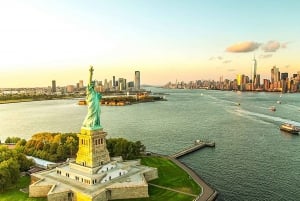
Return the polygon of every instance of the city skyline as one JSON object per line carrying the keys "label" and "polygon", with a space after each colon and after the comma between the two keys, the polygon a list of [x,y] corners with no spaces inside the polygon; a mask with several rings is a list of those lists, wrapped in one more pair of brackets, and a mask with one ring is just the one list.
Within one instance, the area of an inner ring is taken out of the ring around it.
{"label": "city skyline", "polygon": [[132,72],[139,71],[143,73],[141,84],[163,85],[169,81],[214,80],[219,80],[220,76],[233,80],[239,74],[251,75],[254,54],[257,61],[257,72],[262,78],[271,79],[270,70],[273,66],[277,66],[281,72],[294,73],[300,70],[300,63],[296,56],[300,48],[298,40],[300,29],[297,25],[297,20],[300,16],[297,10],[300,6],[300,2],[291,0],[287,1],[268,2],[254,1],[241,3],[233,0],[213,2],[187,1],[83,1],[74,2],[66,1],[59,2],[37,1],[0,1],[0,17],[5,20],[0,20],[0,70],[0,88],[9,87],[31,87],[48,86],[53,79],[61,86],[82,80],[86,83],[88,78],[82,76],[91,64],[96,68],[95,78],[102,80],[116,76],[135,80]]}

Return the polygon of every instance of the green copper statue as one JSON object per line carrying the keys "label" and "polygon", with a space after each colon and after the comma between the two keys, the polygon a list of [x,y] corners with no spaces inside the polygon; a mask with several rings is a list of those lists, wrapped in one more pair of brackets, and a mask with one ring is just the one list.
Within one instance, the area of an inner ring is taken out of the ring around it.
{"label": "green copper statue", "polygon": [[94,86],[95,88],[95,83],[96,82],[92,81],[93,72],[94,70],[92,65],[89,70],[90,72],[90,76],[88,85],[86,91],[86,100],[88,107],[88,112],[86,116],[82,126],[88,129],[94,130],[102,128],[101,124],[100,123],[100,106],[101,94],[95,91]]}

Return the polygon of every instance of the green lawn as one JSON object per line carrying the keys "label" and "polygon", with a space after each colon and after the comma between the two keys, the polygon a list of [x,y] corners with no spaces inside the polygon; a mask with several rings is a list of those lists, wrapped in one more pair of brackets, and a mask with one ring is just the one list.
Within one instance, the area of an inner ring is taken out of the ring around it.
{"label": "green lawn", "polygon": [[48,199],[44,198],[29,198],[27,193],[24,193],[19,190],[19,189],[24,188],[29,186],[30,181],[30,177],[28,176],[23,176],[25,177],[21,177],[20,180],[15,188],[12,188],[1,193],[0,194],[0,201],[45,201]]}
{"label": "green lawn", "polygon": [[[190,178],[188,174],[171,161],[165,158],[156,156],[154,157],[142,157],[141,164],[153,167],[157,167],[158,169],[159,178],[155,180],[148,182],[162,186],[167,187],[180,191],[197,195],[199,195],[202,189]],[[121,201],[193,201],[194,197],[179,193],[174,192],[169,190],[162,189],[154,186],[149,186],[149,192],[150,198],[132,199],[125,199]]]}

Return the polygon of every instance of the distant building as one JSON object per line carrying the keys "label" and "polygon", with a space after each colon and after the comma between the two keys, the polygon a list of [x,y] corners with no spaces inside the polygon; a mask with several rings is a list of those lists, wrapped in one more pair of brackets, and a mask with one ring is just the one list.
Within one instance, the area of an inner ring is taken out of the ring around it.
{"label": "distant building", "polygon": [[79,88],[83,88],[84,87],[83,82],[83,80],[79,80]]}
{"label": "distant building", "polygon": [[256,89],[258,85],[256,82],[257,80],[257,73],[256,75],[257,67],[257,62],[254,56],[253,61],[253,78],[252,76],[253,89]]}
{"label": "distant building", "polygon": [[118,84],[120,84],[118,86],[120,91],[126,90],[126,79],[124,78],[119,78]]}
{"label": "distant building", "polygon": [[135,88],[136,90],[140,90],[140,71],[135,71],[135,82],[134,80],[135,84]]}
{"label": "distant building", "polygon": [[245,76],[242,74],[238,74],[237,77],[237,84],[238,90],[244,91],[242,90],[244,90],[244,86]]}
{"label": "distant building", "polygon": [[288,77],[288,73],[281,73],[281,80],[286,80]]}
{"label": "distant building", "polygon": [[277,66],[272,66],[274,67],[271,69],[271,83],[273,84],[278,82],[279,80],[280,82],[280,75],[279,68],[275,67]]}
{"label": "distant building", "polygon": [[66,88],[67,93],[73,93],[75,88],[74,85],[68,85]]}
{"label": "distant building", "polygon": [[116,88],[116,83],[115,76],[113,76],[112,84],[114,88],[115,86]]}
{"label": "distant building", "polygon": [[54,80],[52,80],[52,85],[51,92],[54,93],[56,92],[56,81]]}
{"label": "distant building", "polygon": [[260,74],[256,74],[256,76],[254,82],[254,89],[260,88]]}
{"label": "distant building", "polygon": [[267,79],[263,79],[263,88],[266,92],[267,91],[270,89],[270,80]]}
{"label": "distant building", "polygon": [[134,88],[134,83],[135,82],[131,81],[129,82],[128,83],[128,88],[130,89]]}

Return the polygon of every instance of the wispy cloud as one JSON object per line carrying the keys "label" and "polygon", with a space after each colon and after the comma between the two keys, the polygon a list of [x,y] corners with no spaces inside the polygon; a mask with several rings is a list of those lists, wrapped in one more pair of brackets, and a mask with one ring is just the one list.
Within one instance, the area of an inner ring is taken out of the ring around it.
{"label": "wispy cloud", "polygon": [[227,69],[228,72],[232,72],[237,70],[236,69]]}
{"label": "wispy cloud", "polygon": [[223,63],[225,64],[233,62],[230,60],[224,60]]}
{"label": "wispy cloud", "polygon": [[214,57],[210,57],[209,60],[220,60],[224,59],[220,56],[212,56]]}
{"label": "wispy cloud", "polygon": [[[280,47],[280,42],[276,41],[272,41],[274,40],[270,41],[269,41],[262,46],[262,50],[264,50],[266,52],[276,52]],[[284,49],[286,46],[286,44],[284,44]]]}
{"label": "wispy cloud", "polygon": [[263,54],[259,56],[259,58],[264,59],[272,57],[272,54]]}
{"label": "wispy cloud", "polygon": [[243,42],[235,44],[234,44],[226,48],[226,51],[229,52],[236,53],[251,52],[257,49],[261,44],[256,42],[250,41],[245,41],[247,42]]}

